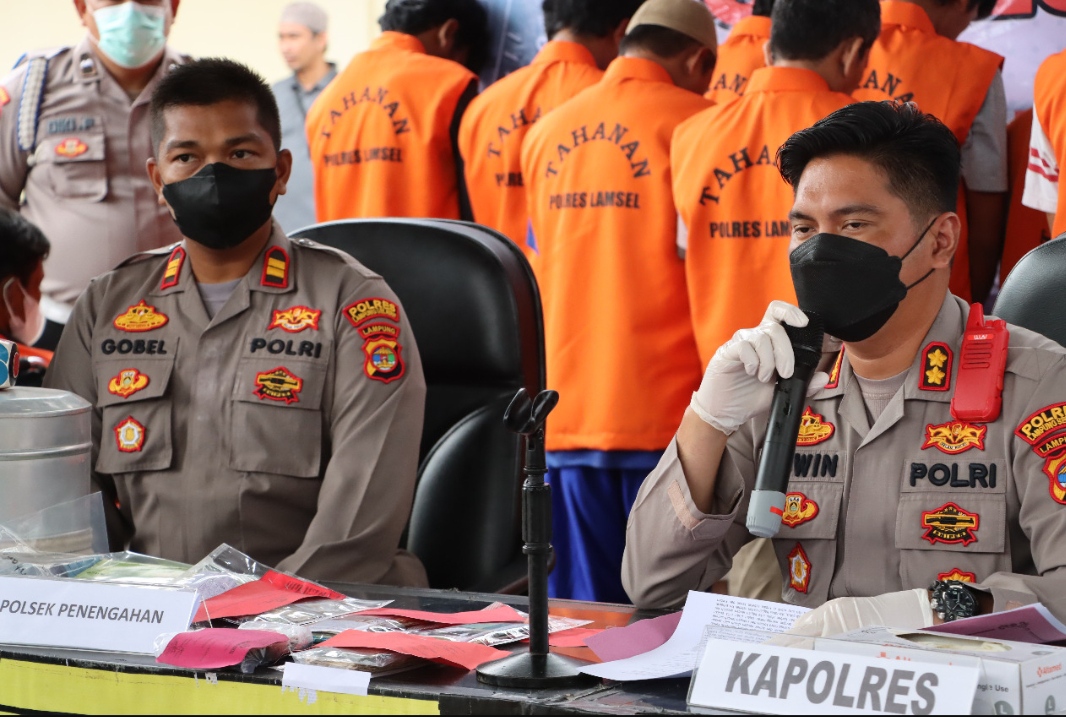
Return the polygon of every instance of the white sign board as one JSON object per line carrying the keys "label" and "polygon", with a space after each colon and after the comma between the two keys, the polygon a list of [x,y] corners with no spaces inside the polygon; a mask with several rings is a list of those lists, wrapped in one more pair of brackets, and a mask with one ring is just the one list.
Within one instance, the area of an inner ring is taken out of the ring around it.
{"label": "white sign board", "polygon": [[362,696],[367,696],[371,673],[359,670],[352,670],[294,663],[289,663],[284,666],[282,688],[304,689]]}
{"label": "white sign board", "polygon": [[156,589],[126,585],[103,584],[74,580],[58,580],[0,576],[0,644],[27,645],[149,654],[154,653],[154,641],[160,634],[183,632],[188,628],[199,599],[194,591]]}
{"label": "white sign board", "polygon": [[979,677],[979,668],[895,661],[774,646],[709,639],[692,680],[688,702],[692,705],[768,714],[967,714],[973,702]]}

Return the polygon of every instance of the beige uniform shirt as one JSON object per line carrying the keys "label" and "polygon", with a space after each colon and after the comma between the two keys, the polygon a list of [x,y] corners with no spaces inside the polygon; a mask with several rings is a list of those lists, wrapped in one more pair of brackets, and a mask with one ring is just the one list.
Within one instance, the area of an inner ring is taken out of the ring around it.
{"label": "beige uniform shirt", "polygon": [[[812,397],[801,427],[781,529],[773,543],[784,581],[784,600],[811,607],[841,596],[870,596],[912,588],[928,588],[936,579],[961,579],[992,589],[998,609],[1040,599],[1062,618],[1066,613],[1066,448],[1066,391],[1066,349],[1033,332],[1011,325],[1001,416],[989,425],[955,422],[949,410],[960,364],[960,345],[969,309],[963,301],[949,294],[899,392],[872,427],[845,351],[836,361],[829,386]],[[718,477],[713,514],[701,514],[692,501],[674,442],[641,488],[629,520],[622,578],[627,592],[639,607],[660,607],[683,603],[687,590],[707,590],[728,571],[733,556],[751,537],[745,527],[749,491],[753,488],[766,424],[766,415],[755,418],[730,437]]]}
{"label": "beige uniform shirt", "polygon": [[48,386],[72,391],[93,403],[94,480],[120,504],[120,515],[113,515],[132,551],[193,563],[224,542],[264,563],[316,580],[421,585],[427,578],[417,558],[397,548],[412,506],[426,389],[418,351],[402,307],[383,280],[346,255],[303,239],[291,241],[276,227],[269,244],[213,320],[208,317],[182,247],[136,256],[118,269],[96,279],[78,301],[47,376]]}
{"label": "beige uniform shirt", "polygon": [[61,323],[91,278],[107,272],[134,253],[162,247],[182,239],[166,209],[159,206],[146,171],[146,161],[151,155],[148,109],[150,97],[161,76],[185,58],[167,49],[157,74],[134,102],[95,57],[88,37],[76,46],[28,58],[0,83],[0,206],[16,209],[43,231],[53,246],[45,265],[42,306],[47,317]]}

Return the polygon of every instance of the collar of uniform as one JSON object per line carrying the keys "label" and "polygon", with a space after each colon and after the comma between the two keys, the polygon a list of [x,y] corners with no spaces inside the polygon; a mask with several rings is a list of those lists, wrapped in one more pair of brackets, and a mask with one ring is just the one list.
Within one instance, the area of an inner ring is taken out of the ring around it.
{"label": "collar of uniform", "polygon": [[[938,315],[923,341],[909,371],[904,386],[904,398],[938,402],[950,402],[953,396],[960,357],[960,347],[968,313],[968,307],[966,302],[950,294],[946,295]],[[922,373],[925,369],[926,349],[935,342],[949,347],[951,353],[947,390],[922,390],[920,386]]]}
{"label": "collar of uniform", "polygon": [[537,65],[564,62],[588,65],[594,67],[596,66],[596,61],[590,50],[583,45],[573,42],[556,40],[547,43],[535,56],[531,64]]}
{"label": "collar of uniform", "polygon": [[371,43],[370,50],[388,49],[392,49],[425,54],[426,52],[424,45],[417,37],[406,33],[391,31],[385,31]]}
{"label": "collar of uniform", "polygon": [[830,87],[824,78],[812,70],[790,67],[771,67],[758,68],[752,73],[745,95],[760,92],[787,91],[810,92],[830,92]]}
{"label": "collar of uniform", "polygon": [[936,30],[929,16],[924,9],[915,3],[898,0],[885,0],[881,5],[882,26],[895,25],[913,28],[928,34],[936,34]]}
{"label": "collar of uniform", "polygon": [[635,79],[656,82],[661,82],[673,85],[673,81],[667,70],[654,61],[641,58],[620,56],[610,63],[603,78],[604,82],[618,82],[628,79]]}
{"label": "collar of uniform", "polygon": [[735,36],[748,36],[769,39],[771,34],[771,17],[753,16],[742,19],[735,24],[732,29],[729,36],[731,38]]}

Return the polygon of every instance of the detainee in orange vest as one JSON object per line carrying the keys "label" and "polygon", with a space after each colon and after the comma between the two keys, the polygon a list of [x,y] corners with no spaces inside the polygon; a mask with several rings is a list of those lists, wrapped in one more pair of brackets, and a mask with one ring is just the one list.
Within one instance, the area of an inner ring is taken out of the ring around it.
{"label": "detainee in orange vest", "polygon": [[1007,217],[1005,237],[999,272],[1000,284],[1005,281],[1011,270],[1025,254],[1051,238],[1048,222],[1045,213],[1025,206],[1023,202],[1033,121],[1033,112],[1031,108],[1018,114],[1007,127],[1008,145],[1009,191],[1010,200]]}
{"label": "detainee in orange vest", "polygon": [[471,218],[456,139],[462,115],[479,88],[476,72],[483,64],[488,44],[487,15],[477,0],[389,0],[379,23],[384,32],[366,52],[359,53],[321,94],[307,115],[307,133],[314,175],[316,214],[319,222],[351,218],[384,217],[426,217],[452,219]]}
{"label": "detainee in orange vest", "polygon": [[713,16],[700,0],[647,0],[634,15],[621,45],[621,56],[610,64],[602,81],[555,109],[530,130],[523,145],[521,167],[525,181],[545,319],[548,385],[562,395],[547,427],[548,464],[555,518],[553,542],[559,559],[548,581],[554,596],[586,600],[627,601],[620,577],[627,516],[640,483],[672,438],[672,424],[682,415],[702,376],[685,291],[684,267],[675,250],[676,210],[671,197],[669,142],[677,123],[711,105],[705,98],[714,67],[716,40]]}
{"label": "detainee in orange vest", "polygon": [[727,39],[719,48],[714,77],[709,91],[706,96],[717,104],[724,104],[743,95],[752,73],[766,65],[764,51],[765,45],[769,42],[771,31],[771,16],[774,0],[755,0],[752,6],[752,15],[739,21],[733,26]]}
{"label": "detainee in orange vest", "polygon": [[679,125],[672,142],[673,195],[680,214],[679,248],[685,255],[687,283],[702,365],[739,329],[758,324],[770,300],[795,301],[788,259],[790,232],[788,215],[793,202],[792,190],[781,179],[775,164],[776,152],[787,138],[853,101],[849,95],[862,77],[868,52],[880,29],[878,0],[778,0],[773,11],[773,26],[767,67],[754,72],[744,96],[735,102],[714,107]]}
{"label": "detainee in orange vest", "polygon": [[1060,167],[1066,166],[1066,51],[1048,57],[1041,65],[1034,81],[1034,116],[1030,145],[1030,155],[1023,202],[1026,206],[1045,212],[1054,238],[1066,232],[1066,185],[1059,181]]}
{"label": "detainee in orange vest", "polygon": [[32,347],[44,333],[45,321],[40,306],[44,262],[50,251],[50,243],[39,228],[17,213],[4,208],[0,208],[0,278],[0,338],[16,342],[19,357],[17,386],[41,387],[45,372],[52,359],[52,352]]}
{"label": "detainee in orange vest", "polygon": [[973,20],[989,16],[996,0],[887,0],[882,3],[882,33],[872,51],[867,73],[854,96],[859,100],[895,100],[916,102],[924,112],[934,115],[951,129],[962,147],[962,180],[958,213],[964,225],[952,273],[951,292],[963,298],[983,302],[990,291],[1002,250],[1008,187],[1006,139],[1007,107],[1002,75],[1003,57],[971,44],[955,41]]}
{"label": "detainee in orange vest", "polygon": [[460,127],[459,142],[474,220],[505,234],[526,251],[528,218],[520,160],[522,141],[533,124],[560,104],[598,81],[609,63],[617,57],[619,44],[631,16],[644,0],[554,0],[544,4],[545,27],[551,39],[528,65],[499,80],[472,101]]}

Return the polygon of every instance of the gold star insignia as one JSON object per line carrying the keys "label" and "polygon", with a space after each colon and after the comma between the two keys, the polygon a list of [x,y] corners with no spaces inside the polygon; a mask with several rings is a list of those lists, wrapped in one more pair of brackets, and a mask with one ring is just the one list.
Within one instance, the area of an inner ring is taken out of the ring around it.
{"label": "gold star insignia", "polygon": [[948,358],[946,354],[938,348],[933,352],[927,356],[927,360],[930,366],[937,368],[943,368]]}
{"label": "gold star insignia", "polygon": [[928,384],[935,385],[941,385],[947,375],[934,364],[933,368],[925,372]]}

